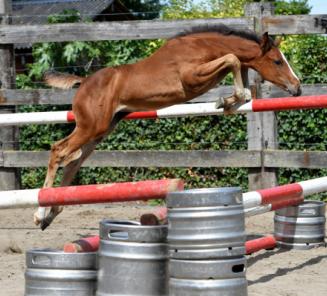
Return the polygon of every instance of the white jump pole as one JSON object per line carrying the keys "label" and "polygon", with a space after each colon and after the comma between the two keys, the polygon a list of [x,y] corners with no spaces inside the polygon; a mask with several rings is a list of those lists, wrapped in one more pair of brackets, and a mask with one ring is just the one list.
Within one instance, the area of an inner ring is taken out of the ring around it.
{"label": "white jump pole", "polygon": [[[246,216],[252,216],[264,213],[288,206],[297,205],[303,202],[304,197],[315,194],[327,191],[327,177],[318,178],[296,183],[279,186],[271,188],[243,193],[243,202]],[[165,222],[167,217],[167,208],[163,207],[158,207],[151,212],[143,214],[140,220],[142,224],[151,225],[161,224]]]}
{"label": "white jump pole", "polygon": [[[103,185],[91,185],[60,187],[54,188],[35,189],[4,191],[0,191],[0,209],[11,208],[24,208],[34,206],[45,206],[62,205],[85,204],[102,203],[120,201],[143,200],[165,198],[166,193],[176,190],[182,190],[182,181],[173,179],[166,179],[155,181],[145,181],[130,183],[118,183]],[[323,177],[295,183],[261,190],[248,192],[243,194],[243,199],[245,211],[247,216],[251,216],[288,206],[300,204],[306,196],[327,191],[327,177]]]}
{"label": "white jump pole", "polygon": [[[235,113],[244,113],[270,111],[294,110],[299,109],[306,109],[327,108],[327,95],[319,95],[315,96],[289,97],[281,98],[261,99],[248,102],[235,109]],[[145,119],[168,118],[191,116],[197,116],[220,115],[224,114],[224,110],[221,108],[216,110],[215,103],[197,103],[193,104],[181,104],[153,111],[135,112],[128,114],[124,119]],[[45,124],[64,123],[75,122],[73,111],[54,111],[52,112],[36,112],[24,113],[2,114],[0,116],[0,126],[4,126],[34,124]]]}
{"label": "white jump pole", "polygon": [[24,208],[38,206],[45,207],[49,206],[66,205],[89,204],[115,202],[121,202],[141,200],[145,201],[151,199],[164,199],[169,192],[183,190],[184,184],[182,180],[178,179],[163,179],[161,180],[151,180],[135,182],[126,182],[107,184],[89,185],[73,186],[49,188],[2,191],[0,193],[0,209],[13,208]]}
{"label": "white jump pole", "polygon": [[318,178],[296,183],[279,186],[272,188],[249,192],[243,194],[243,199],[245,211],[246,216],[252,216],[264,213],[288,206],[295,205],[302,203],[305,197],[314,194],[316,194],[327,191],[327,177]]}

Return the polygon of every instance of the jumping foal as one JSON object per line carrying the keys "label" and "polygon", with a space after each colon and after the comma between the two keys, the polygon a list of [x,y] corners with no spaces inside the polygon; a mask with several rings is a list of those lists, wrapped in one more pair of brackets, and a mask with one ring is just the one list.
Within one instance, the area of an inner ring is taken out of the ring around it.
{"label": "jumping foal", "polygon": [[[211,27],[193,29],[190,33],[180,35],[169,40],[151,56],[134,64],[105,68],[100,70],[86,78],[65,74],[49,74],[44,78],[49,85],[65,89],[70,88],[76,83],[80,84],[73,101],[73,110],[76,121],[76,126],[72,133],[52,146],[44,187],[52,187],[56,173],[61,163],[64,165],[64,176],[60,186],[68,186],[84,160],[90,155],[100,141],[111,132],[118,121],[124,117],[119,111],[125,111],[154,110],[188,101],[206,92],[222,80],[231,71],[233,75],[235,91],[233,95],[225,99],[224,106],[225,110],[229,110],[231,106],[251,99],[249,90],[243,88],[241,73],[241,68],[251,68],[260,73],[262,77],[294,95],[301,95],[300,82],[294,73],[283,55],[278,48],[279,42],[274,40],[266,33],[259,38],[255,33],[244,31],[238,31],[220,25]],[[41,223],[41,229],[45,229],[64,208],[56,206],[52,208],[46,217],[45,208],[40,208],[34,215],[34,220],[37,225]]]}

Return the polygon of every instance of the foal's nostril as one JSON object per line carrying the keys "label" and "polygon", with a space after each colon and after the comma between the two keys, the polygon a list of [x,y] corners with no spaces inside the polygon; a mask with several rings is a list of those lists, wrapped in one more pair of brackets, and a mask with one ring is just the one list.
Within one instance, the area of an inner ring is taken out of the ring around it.
{"label": "foal's nostril", "polygon": [[294,96],[300,96],[302,94],[302,90],[300,85],[298,88],[288,88],[290,89],[290,93]]}

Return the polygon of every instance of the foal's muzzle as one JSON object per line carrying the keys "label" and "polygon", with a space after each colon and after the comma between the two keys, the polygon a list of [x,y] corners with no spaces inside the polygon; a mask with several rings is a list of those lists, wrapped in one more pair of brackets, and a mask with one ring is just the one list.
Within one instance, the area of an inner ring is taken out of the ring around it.
{"label": "foal's muzzle", "polygon": [[302,89],[300,85],[296,91],[291,94],[294,96],[300,96],[302,93]]}
{"label": "foal's muzzle", "polygon": [[294,96],[300,96],[302,93],[302,89],[300,85],[296,86],[298,87],[295,87],[291,86],[293,87],[288,87],[289,92]]}

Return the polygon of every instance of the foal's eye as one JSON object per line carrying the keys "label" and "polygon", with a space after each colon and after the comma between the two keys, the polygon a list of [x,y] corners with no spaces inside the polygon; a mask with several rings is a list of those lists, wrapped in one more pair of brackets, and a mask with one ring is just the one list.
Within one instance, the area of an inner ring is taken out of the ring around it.
{"label": "foal's eye", "polygon": [[282,61],[280,60],[274,60],[274,63],[277,65],[282,65]]}

